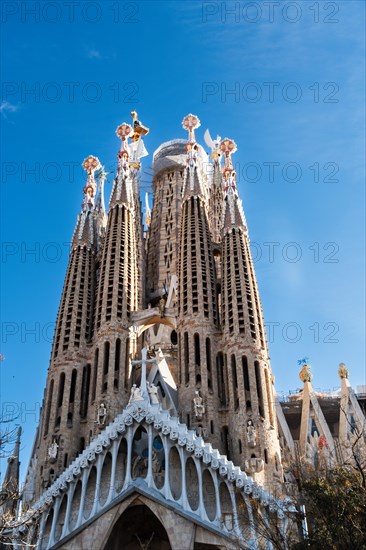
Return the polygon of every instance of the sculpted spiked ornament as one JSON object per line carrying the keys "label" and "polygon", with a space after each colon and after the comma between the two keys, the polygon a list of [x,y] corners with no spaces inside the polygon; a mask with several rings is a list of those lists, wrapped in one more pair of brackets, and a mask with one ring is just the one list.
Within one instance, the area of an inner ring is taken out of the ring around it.
{"label": "sculpted spiked ornament", "polygon": [[133,133],[131,136],[131,144],[130,149],[131,153],[129,165],[131,169],[136,170],[140,170],[141,166],[140,159],[148,155],[148,153],[146,149],[142,138],[149,133],[149,128],[143,125],[141,121],[138,120],[138,113],[132,110],[130,114],[133,120]]}
{"label": "sculpted spiked ornament", "polygon": [[205,131],[204,138],[205,142],[207,145],[211,150],[212,151],[210,156],[213,161],[219,163],[221,158],[221,154],[222,154],[220,150],[221,140],[221,136],[217,135],[215,140],[213,140],[208,129]]}
{"label": "sculpted spiked ornament", "polygon": [[129,155],[128,137],[134,132],[130,124],[124,122],[116,128],[116,134],[121,140],[121,145],[120,150],[118,153],[118,172],[122,171],[127,174],[129,167],[128,165]]}
{"label": "sculpted spiked ornament", "polygon": [[188,142],[192,144],[196,142],[195,137],[194,130],[201,126],[199,118],[196,115],[190,114],[185,117],[184,118],[182,122],[182,127],[188,131]]}
{"label": "sculpted spiked ornament", "polygon": [[100,161],[97,157],[90,155],[83,161],[82,166],[88,175],[86,184],[83,190],[84,193],[83,210],[89,208],[91,209],[94,205],[94,200],[96,189],[96,184],[94,176],[94,172],[101,167]]}
{"label": "sculpted spiked ornament", "polygon": [[225,138],[220,145],[220,149],[224,156],[225,162],[224,161],[223,173],[224,179],[226,183],[226,192],[229,186],[236,190],[236,184],[235,182],[236,178],[236,174],[233,165],[231,155],[237,151],[237,147],[235,142],[231,139]]}
{"label": "sculpted spiked ornament", "polygon": [[187,152],[187,163],[190,186],[190,190],[193,191],[194,183],[194,170],[197,166],[198,154],[198,145],[195,138],[194,130],[200,126],[200,122],[199,118],[195,115],[189,114],[183,119],[182,124],[183,128],[188,131],[188,141],[186,146]]}

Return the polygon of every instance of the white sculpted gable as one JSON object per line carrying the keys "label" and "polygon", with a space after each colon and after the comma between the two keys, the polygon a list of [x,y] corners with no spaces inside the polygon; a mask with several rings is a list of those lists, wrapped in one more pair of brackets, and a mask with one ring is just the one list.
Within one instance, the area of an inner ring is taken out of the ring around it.
{"label": "white sculpted gable", "polygon": [[[141,387],[133,386],[129,403],[110,425],[103,427],[100,433],[51,486],[28,513],[29,518],[39,513],[44,522],[51,506],[57,515],[63,493],[72,499],[75,485],[80,481],[86,484],[92,467],[96,468],[98,476],[109,485],[108,497],[103,504],[95,504],[89,520],[115,501],[123,499],[123,493],[129,494],[132,486],[164,504],[167,500],[178,511],[197,516],[197,520],[229,538],[237,535],[235,494],[239,491],[244,499],[251,494],[261,507],[273,506],[277,511],[277,515],[283,514],[284,502],[276,499],[238,467],[222,455],[193,430],[163,409],[159,401],[157,389],[153,384],[146,384],[146,350],[143,350]],[[206,476],[211,480],[217,506],[207,514]],[[63,536],[68,535],[85,521],[83,516],[84,496],[81,500],[78,523],[72,527],[64,527]],[[120,472],[117,462],[121,447],[125,449],[124,481],[120,482]],[[230,496],[224,507],[229,501],[231,509],[229,513],[220,506],[222,484]],[[107,455],[114,457],[113,475],[106,475],[103,470]],[[99,502],[97,487],[94,502]],[[54,542],[49,539],[47,548],[51,548]],[[192,493],[192,486],[197,487]]]}

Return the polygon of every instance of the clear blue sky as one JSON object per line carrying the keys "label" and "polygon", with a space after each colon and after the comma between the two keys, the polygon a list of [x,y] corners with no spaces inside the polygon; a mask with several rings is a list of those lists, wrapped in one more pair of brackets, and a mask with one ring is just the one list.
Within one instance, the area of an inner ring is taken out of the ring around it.
{"label": "clear blue sky", "polygon": [[[128,119],[133,107],[151,131],[145,143],[150,155],[144,159],[143,187],[149,190],[152,153],[164,140],[187,137],[181,126],[182,117],[191,112],[200,116],[202,127],[196,132],[201,143],[207,126],[213,136],[229,137],[236,140],[239,186],[249,227],[254,259],[270,341],[270,354],[278,392],[299,387],[297,359],[308,356],[313,367],[315,388],[331,389],[339,384],[337,369],[341,360],[349,367],[351,384],[365,384],[364,249],[365,202],[364,144],[365,5],[363,1],[319,2],[192,2],[186,1],[80,2],[68,7],[62,2],[39,2],[39,14],[28,13],[34,2],[2,2],[2,96],[1,103],[2,151],[1,215],[2,237],[1,351],[6,358],[1,364],[1,396],[7,411],[21,412],[18,422],[23,426],[22,469],[26,467],[36,424],[34,412],[41,404],[51,349],[51,340],[68,259],[68,246],[80,206],[85,177],[79,165],[88,154],[96,154],[110,171],[114,170],[119,141],[114,134],[116,125]],[[105,193],[110,194],[112,175]]]}

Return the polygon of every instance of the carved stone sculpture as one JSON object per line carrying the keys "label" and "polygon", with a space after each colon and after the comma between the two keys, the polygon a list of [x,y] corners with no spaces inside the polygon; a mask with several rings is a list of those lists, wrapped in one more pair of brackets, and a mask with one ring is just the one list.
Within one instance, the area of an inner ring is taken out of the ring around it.
{"label": "carved stone sculpture", "polygon": [[310,369],[310,365],[306,364],[305,363],[299,373],[299,376],[302,382],[311,382],[312,378],[312,375]]}
{"label": "carved stone sculpture", "polygon": [[50,460],[50,462],[54,462],[55,461],[57,457],[58,451],[59,446],[58,443],[54,440],[48,449],[48,456]]}
{"label": "carved stone sculpture", "polygon": [[105,425],[107,414],[107,410],[104,403],[101,403],[99,406],[97,416],[97,421],[98,425]]}
{"label": "carved stone sculpture", "polygon": [[348,379],[349,375],[349,371],[344,363],[340,363],[339,365],[338,374],[341,379]]}
{"label": "carved stone sculpture", "polygon": [[152,405],[158,405],[159,403],[158,388],[152,383],[150,384],[147,380],[147,389],[150,399],[151,406]]}
{"label": "carved stone sculpture", "polygon": [[249,447],[255,447],[257,442],[257,432],[255,427],[251,419],[250,418],[247,422],[247,439]]}
{"label": "carved stone sculpture", "polygon": [[201,419],[203,416],[205,412],[205,407],[203,403],[203,398],[199,395],[199,391],[195,391],[195,397],[193,398],[193,402],[195,415],[197,419]]}
{"label": "carved stone sculpture", "polygon": [[131,393],[129,401],[129,404],[135,401],[139,401],[144,400],[144,397],[141,388],[139,387],[135,384],[134,383],[131,389]]}

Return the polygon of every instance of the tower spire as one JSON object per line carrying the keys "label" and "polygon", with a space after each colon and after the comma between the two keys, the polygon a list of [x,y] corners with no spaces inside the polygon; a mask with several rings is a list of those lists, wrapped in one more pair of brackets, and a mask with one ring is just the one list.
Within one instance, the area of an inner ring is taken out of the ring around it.
{"label": "tower spire", "polygon": [[262,481],[269,480],[276,476],[280,479],[281,473],[263,465],[267,459],[271,465],[275,462],[274,458],[279,451],[279,446],[273,429],[276,425],[273,405],[274,401],[271,372],[266,341],[262,309],[249,245],[249,241],[243,209],[238,194],[236,184],[236,175],[231,156],[237,149],[235,142],[226,137],[221,143],[220,148],[224,156],[223,176],[225,188],[225,209],[222,236],[222,315],[223,349],[226,359],[226,369],[230,365],[228,372],[229,385],[231,389],[229,403],[230,417],[229,430],[232,438],[245,442],[243,456],[236,452],[234,456],[235,460],[243,462],[247,473],[259,476]]}
{"label": "tower spire", "polygon": [[101,166],[96,173],[96,178],[98,183],[96,196],[95,201],[95,208],[105,216],[105,207],[104,188],[104,184],[106,179],[109,172],[106,172],[104,166]]}
{"label": "tower spire", "polygon": [[246,224],[245,217],[240,198],[239,199],[236,183],[236,172],[233,165],[232,156],[237,150],[236,144],[232,139],[225,138],[220,145],[220,149],[224,156],[224,165],[222,171],[224,183],[225,209],[224,207],[223,226],[224,234],[234,227],[246,229]]}
{"label": "tower spire", "polygon": [[212,162],[212,171],[209,202],[209,220],[211,224],[211,229],[213,241],[215,243],[220,243],[222,230],[224,203],[224,185],[223,176],[221,168],[221,163],[222,153],[220,148],[221,144],[221,138],[218,134],[215,140],[212,139],[209,130],[207,129],[204,135],[204,137],[206,144],[211,150],[210,158]]}
{"label": "tower spire", "polygon": [[200,196],[205,199],[207,198],[202,179],[202,170],[198,170],[203,166],[199,166],[200,156],[199,146],[195,137],[195,131],[200,125],[200,119],[195,115],[189,114],[182,120],[182,127],[188,131],[188,138],[186,148],[187,153],[186,162],[186,169],[185,178],[183,186],[183,201],[191,196]]}
{"label": "tower spire", "polygon": [[[212,358],[215,353],[215,337],[218,327],[216,276],[212,247],[212,242],[208,214],[207,188],[204,187],[205,177],[202,168],[202,156],[193,131],[201,125],[197,116],[190,114],[183,119],[183,127],[188,131],[187,156],[182,195],[181,232],[179,247],[179,274],[178,278],[179,292],[179,308],[177,325],[180,341],[184,343],[180,351],[179,363],[181,384],[181,398],[187,402],[192,403],[198,389],[206,396],[208,409],[214,409],[217,404],[217,397],[214,392],[213,369]],[[201,430],[210,430],[208,416],[203,418],[196,414],[191,423]]]}
{"label": "tower spire", "polygon": [[[112,417],[120,411],[126,400],[126,391],[130,383],[130,374],[128,368],[131,345],[130,341],[131,313],[142,307],[143,276],[144,264],[140,198],[137,173],[141,167],[140,158],[148,153],[143,144],[143,138],[149,131],[137,118],[137,113],[133,111],[133,126],[124,122],[117,127],[116,134],[121,141],[118,156],[118,166],[110,200],[108,218],[100,264],[98,285],[95,304],[94,391],[96,403],[104,403]],[[128,365],[123,370],[121,365]]]}

